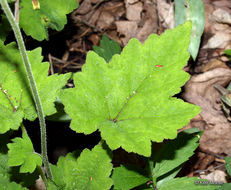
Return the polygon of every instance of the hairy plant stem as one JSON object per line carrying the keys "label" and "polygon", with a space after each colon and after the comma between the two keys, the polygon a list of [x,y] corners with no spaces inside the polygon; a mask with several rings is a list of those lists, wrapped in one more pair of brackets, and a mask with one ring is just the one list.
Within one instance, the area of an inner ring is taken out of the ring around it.
{"label": "hairy plant stem", "polygon": [[41,102],[37,88],[36,83],[34,78],[29,60],[24,43],[19,26],[19,25],[16,21],[6,0],[0,0],[0,3],[5,14],[14,32],[15,37],[17,41],[18,46],[23,62],[25,68],[32,93],[38,116],[40,123],[41,141],[42,157],[44,165],[46,170],[47,176],[48,178],[53,179],[51,170],[49,165],[47,153],[46,129],[45,120]]}

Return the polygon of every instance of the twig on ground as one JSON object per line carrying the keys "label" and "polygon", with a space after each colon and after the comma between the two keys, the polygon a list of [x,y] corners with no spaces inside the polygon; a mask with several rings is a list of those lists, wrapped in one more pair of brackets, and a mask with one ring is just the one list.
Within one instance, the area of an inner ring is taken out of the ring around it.
{"label": "twig on ground", "polygon": [[[202,170],[196,170],[192,173],[195,174],[199,174],[209,172],[212,170],[209,168],[208,169]],[[219,168],[225,166],[225,164],[221,164],[217,166],[216,166],[213,168],[214,170]]]}
{"label": "twig on ground", "polygon": [[50,74],[53,75],[54,73],[53,63],[50,52],[48,55],[48,57],[50,65]]}
{"label": "twig on ground", "polygon": [[[74,59],[70,61],[65,61],[61,59],[55,57],[51,55],[48,56],[51,58],[48,58],[52,60],[50,61],[54,64],[52,65],[58,67],[61,72],[62,70],[63,69],[67,67],[73,69],[78,69],[82,67],[82,64],[74,62],[76,59]],[[56,61],[56,63],[54,62],[52,61]]]}

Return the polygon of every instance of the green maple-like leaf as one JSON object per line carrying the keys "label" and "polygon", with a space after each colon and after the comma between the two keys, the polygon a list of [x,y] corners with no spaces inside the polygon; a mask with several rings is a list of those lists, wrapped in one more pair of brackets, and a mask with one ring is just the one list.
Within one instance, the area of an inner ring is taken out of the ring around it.
{"label": "green maple-like leaf", "polygon": [[149,181],[152,180],[146,176],[148,175],[144,173],[141,168],[134,167],[130,166],[122,166],[114,168],[112,176],[112,178],[114,182],[114,189],[117,190],[129,190],[140,185],[144,184]]}
{"label": "green maple-like leaf", "polygon": [[33,10],[32,0],[22,0],[20,4],[20,25],[23,29],[27,35],[31,35],[34,39],[41,41],[41,40],[48,39],[48,28],[50,28],[54,29],[58,31],[62,30],[67,22],[66,15],[67,14],[71,12],[78,7],[78,1],[76,0],[57,0],[53,1],[49,0],[50,1],[44,0],[39,0],[40,5],[40,9]]}
{"label": "green maple-like leaf", "polygon": [[74,189],[83,190],[87,189],[90,190],[109,190],[112,185],[112,180],[109,176],[111,175],[112,166],[111,162],[111,158],[106,149],[104,149],[102,145],[96,145],[91,151],[87,149],[83,150],[80,156],[77,160],[70,154],[64,158],[60,158],[58,162],[57,167],[51,166],[54,179],[54,183],[50,182],[49,189],[47,190],[55,190],[59,187],[60,189],[71,190],[76,190]]}
{"label": "green maple-like leaf", "polygon": [[12,139],[13,143],[9,143],[7,146],[9,149],[8,153],[9,155],[8,165],[11,166],[21,166],[20,169],[20,173],[24,173],[28,172],[32,173],[36,168],[36,166],[41,166],[42,164],[42,160],[40,156],[36,153],[35,153],[33,149],[33,145],[30,139],[26,133],[24,133],[22,138],[17,137],[17,138]]}
{"label": "green maple-like leaf", "polygon": [[[12,43],[6,46],[2,46],[0,49],[0,86],[1,84],[0,92],[0,133],[4,133],[10,129],[17,129],[22,121],[23,118],[30,120],[36,119],[37,115],[35,107],[26,75],[25,71],[19,52],[14,43]],[[54,103],[59,94],[61,89],[66,83],[70,76],[70,74],[60,75],[55,74],[55,75],[48,76],[49,63],[45,62],[41,63],[43,58],[41,55],[41,48],[38,48],[32,51],[28,51],[28,55],[30,60],[32,69],[39,93],[45,116],[50,115],[55,113],[56,111]]]}
{"label": "green maple-like leaf", "polygon": [[96,46],[93,46],[94,51],[100,56],[103,57],[108,63],[111,60],[112,56],[116,54],[120,54],[121,50],[121,49],[120,45],[113,40],[111,40],[105,35],[103,35],[102,40],[100,42],[100,47]]}
{"label": "green maple-like leaf", "polygon": [[112,150],[122,147],[129,152],[134,152],[146,156],[150,156],[151,152],[151,141],[160,142],[166,139],[172,139],[176,137],[178,129],[188,124],[189,120],[199,113],[200,108],[173,97],[173,96],[181,91],[180,87],[184,85],[189,78],[189,74],[181,70],[186,64],[189,57],[188,48],[191,25],[189,22],[180,26],[173,30],[169,30],[160,36],[152,34],[143,45],[137,39],[132,39],[124,49],[120,55],[115,55],[108,65],[103,59],[93,52],[89,52],[87,56],[86,63],[83,67],[81,72],[75,73],[74,78],[75,88],[65,90],[62,96],[62,100],[65,106],[65,110],[72,119],[70,127],[75,131],[89,134],[99,129],[103,138]]}

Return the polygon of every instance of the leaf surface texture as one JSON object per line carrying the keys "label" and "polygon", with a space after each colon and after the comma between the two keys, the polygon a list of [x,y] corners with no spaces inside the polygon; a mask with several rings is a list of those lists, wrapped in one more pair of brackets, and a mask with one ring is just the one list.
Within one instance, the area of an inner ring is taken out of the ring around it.
{"label": "leaf surface texture", "polygon": [[28,172],[33,173],[36,168],[36,166],[41,166],[42,164],[42,159],[39,155],[34,152],[33,145],[30,139],[27,134],[24,133],[22,137],[22,138],[17,137],[17,138],[12,139],[13,143],[10,143],[7,145],[9,149],[8,153],[9,155],[8,165],[11,166],[21,166],[20,169],[20,173],[24,173]]}
{"label": "leaf surface texture", "polygon": [[49,186],[49,190],[54,190],[58,188],[56,187],[73,190],[75,189],[82,190],[88,189],[89,190],[109,190],[112,185],[112,180],[109,176],[111,175],[112,166],[111,161],[111,157],[107,150],[101,145],[96,145],[91,151],[87,149],[83,150],[81,154],[78,158],[74,158],[72,154],[68,154],[65,158],[63,157],[59,159],[57,166],[51,165],[52,170],[55,184],[51,182]]}
{"label": "leaf surface texture", "polygon": [[66,14],[70,13],[71,12],[78,7],[78,1],[76,0],[68,0],[68,2],[65,0],[39,0],[40,8],[38,9],[34,9],[32,3],[32,1],[28,0],[22,0],[20,4],[20,22],[19,20],[20,25],[23,29],[26,34],[31,36],[35,39],[41,41],[45,39],[48,39],[48,28],[50,28],[58,31],[62,30],[67,22]]}
{"label": "leaf surface texture", "polygon": [[102,137],[113,151],[114,150],[121,147],[128,152],[134,152],[146,156],[150,156],[151,152],[151,141],[157,142],[161,142],[165,139],[172,139],[176,137],[178,129],[188,124],[189,120],[199,113],[200,108],[173,97],[173,96],[181,91],[181,88],[189,78],[189,74],[182,70],[186,64],[189,57],[188,49],[191,27],[191,23],[189,22],[180,26],[173,30],[169,30],[160,36],[152,34],[143,45],[137,39],[132,39],[124,49],[121,54],[113,56],[110,62],[106,63],[103,59],[93,52],[89,52],[87,56],[86,63],[83,67],[81,72],[75,73],[74,78],[75,88],[65,90],[62,96],[62,100],[65,106],[65,111],[72,117],[71,128],[77,132],[89,134],[99,129]]}
{"label": "leaf surface texture", "polygon": [[[0,114],[0,120],[1,124],[0,129],[0,133],[4,133],[10,129],[18,129],[23,118],[33,121],[37,118],[37,115],[25,70],[18,50],[14,42],[5,46],[0,47]],[[70,74],[59,75],[55,74],[48,77],[49,62],[43,62],[42,64],[41,47],[36,49],[28,52],[33,74],[36,82],[43,108],[45,116],[47,116],[56,113],[54,103],[60,93],[61,88],[65,85],[70,76]]]}

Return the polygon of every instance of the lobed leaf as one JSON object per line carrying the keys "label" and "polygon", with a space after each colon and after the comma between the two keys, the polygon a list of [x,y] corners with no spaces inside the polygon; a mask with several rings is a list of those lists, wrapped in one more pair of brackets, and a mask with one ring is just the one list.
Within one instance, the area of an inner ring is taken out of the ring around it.
{"label": "lobed leaf", "polygon": [[80,156],[77,160],[70,154],[64,158],[60,158],[58,162],[56,168],[55,166],[51,166],[52,171],[55,183],[50,182],[49,189],[47,190],[54,190],[58,188],[62,189],[68,189],[73,190],[71,189],[86,190],[84,189],[93,190],[109,190],[112,185],[112,179],[110,178],[112,167],[111,160],[110,156],[107,151],[102,145],[96,145],[91,151],[87,149],[83,150]]}
{"label": "lobed leaf", "polygon": [[[1,124],[0,129],[0,134],[4,133],[10,129],[17,130],[23,118],[27,119],[32,121],[37,118],[36,110],[31,93],[28,80],[26,76],[25,70],[23,66],[19,52],[14,43],[12,43],[5,46],[0,47],[0,86],[1,84],[0,93],[0,120]],[[32,69],[39,93],[43,108],[45,116],[47,116],[56,113],[54,103],[59,94],[62,87],[65,86],[66,82],[69,78],[70,74],[59,75],[55,74],[50,76],[48,76],[49,63],[47,62],[41,63],[43,58],[41,55],[41,48],[38,48],[32,51],[28,51],[28,55],[30,60]]]}
{"label": "lobed leaf", "polygon": [[109,62],[111,60],[112,56],[116,54],[120,54],[121,52],[121,48],[119,44],[113,40],[111,40],[105,35],[103,35],[101,40],[100,43],[100,47],[96,46],[93,46],[93,50],[100,56],[104,58],[106,62]]}
{"label": "lobed leaf", "polygon": [[23,29],[26,34],[31,36],[35,39],[41,41],[45,39],[48,39],[48,28],[50,28],[59,31],[63,29],[65,24],[67,23],[66,14],[67,14],[71,12],[78,7],[78,1],[76,0],[63,0],[48,1],[46,0],[39,0],[40,5],[40,9],[35,9],[34,10],[33,5],[31,0],[22,0],[20,4],[20,25]]}
{"label": "lobed leaf", "polygon": [[20,173],[24,173],[28,172],[31,173],[35,171],[36,167],[37,166],[41,166],[42,164],[42,159],[38,154],[34,152],[33,145],[30,139],[26,133],[23,133],[23,134],[22,138],[17,137],[17,138],[12,139],[13,143],[6,144],[9,149],[8,153],[9,155],[8,165],[11,166],[21,166],[20,169]]}
{"label": "lobed leaf", "polygon": [[123,166],[122,164],[122,166],[114,168],[113,172],[112,177],[114,184],[114,189],[117,190],[129,190],[140,185],[144,184],[149,181],[150,181],[150,179],[140,168],[129,166]]}
{"label": "lobed leaf", "polygon": [[103,59],[93,52],[89,52],[87,56],[86,63],[83,67],[81,72],[75,73],[74,78],[75,88],[64,90],[61,98],[65,106],[65,110],[72,119],[70,127],[77,132],[82,133],[89,134],[99,129],[102,137],[113,151],[114,150],[121,147],[128,152],[134,152],[146,156],[150,156],[151,152],[151,141],[157,142],[161,142],[165,139],[174,139],[177,134],[177,130],[188,123],[188,121],[200,112],[200,108],[173,97],[173,96],[181,91],[180,87],[189,79],[189,75],[181,69],[186,65],[189,55],[187,50],[191,28],[190,22],[180,26],[173,30],[169,30],[160,36],[152,34],[143,45],[137,39],[132,39],[124,49],[121,55],[114,55],[108,65]]}

